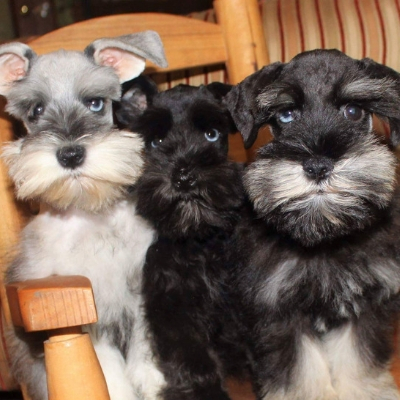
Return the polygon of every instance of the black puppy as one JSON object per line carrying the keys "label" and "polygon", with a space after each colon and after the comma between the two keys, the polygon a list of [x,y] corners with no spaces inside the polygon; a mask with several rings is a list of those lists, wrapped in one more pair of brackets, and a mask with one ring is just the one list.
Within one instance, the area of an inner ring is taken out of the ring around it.
{"label": "black puppy", "polygon": [[[238,262],[235,295],[240,305],[252,352],[252,370],[257,398],[268,400],[392,400],[400,398],[388,369],[392,348],[392,324],[399,309],[400,271],[400,219],[395,157],[391,149],[400,139],[400,77],[396,72],[369,59],[355,60],[336,50],[320,50],[300,54],[287,64],[275,63],[256,72],[230,91],[226,101],[248,147],[254,142],[259,128],[264,124],[271,125],[274,140],[259,150],[257,159],[248,168],[244,176],[244,185],[252,205],[248,218],[243,219],[236,233]],[[372,113],[388,118],[392,129],[392,144],[377,136],[372,127]]]}
{"label": "black puppy", "polygon": [[158,233],[158,239],[149,249],[144,269],[143,286],[144,305],[149,339],[160,370],[166,381],[159,394],[165,400],[228,399],[221,377],[221,364],[216,353],[215,342],[228,312],[225,308],[222,283],[225,279],[226,271],[225,267],[231,235],[238,220],[243,199],[239,166],[227,159],[228,145],[228,134],[236,129],[226,108],[222,106],[222,97],[231,88],[217,83],[201,87],[182,85],[158,94],[155,87],[147,83],[145,92],[136,86],[128,91],[117,116],[133,131],[143,135],[146,146],[146,158],[144,172],[135,189],[139,213],[153,223]]}

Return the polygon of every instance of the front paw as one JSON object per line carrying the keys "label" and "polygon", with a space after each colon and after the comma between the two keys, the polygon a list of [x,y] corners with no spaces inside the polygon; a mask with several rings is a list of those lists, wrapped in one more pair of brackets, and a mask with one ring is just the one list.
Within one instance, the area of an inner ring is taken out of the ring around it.
{"label": "front paw", "polygon": [[143,364],[137,364],[129,373],[132,378],[132,382],[136,396],[141,400],[162,400],[161,392],[165,386],[165,380],[163,374],[151,363],[145,363]]}

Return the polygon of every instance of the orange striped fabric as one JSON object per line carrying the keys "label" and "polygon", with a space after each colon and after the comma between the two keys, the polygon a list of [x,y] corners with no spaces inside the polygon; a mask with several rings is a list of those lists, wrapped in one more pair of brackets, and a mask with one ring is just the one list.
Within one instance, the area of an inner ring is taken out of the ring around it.
{"label": "orange striped fabric", "polygon": [[278,61],[286,62],[302,51],[320,48],[336,48],[355,58],[368,57],[400,71],[400,0],[263,0],[260,4],[265,35],[271,62]]}
{"label": "orange striped fabric", "polygon": [[[267,46],[271,62],[279,61],[287,62],[300,52],[320,48],[336,48],[355,58],[369,57],[381,63],[400,71],[400,0],[261,0],[259,4]],[[156,77],[162,89],[174,86],[179,83],[197,84],[215,81],[227,82],[227,77],[223,70],[223,66],[217,66],[210,70],[182,71],[175,74]],[[213,10],[191,13],[189,16],[209,22],[216,22],[215,14]]]}

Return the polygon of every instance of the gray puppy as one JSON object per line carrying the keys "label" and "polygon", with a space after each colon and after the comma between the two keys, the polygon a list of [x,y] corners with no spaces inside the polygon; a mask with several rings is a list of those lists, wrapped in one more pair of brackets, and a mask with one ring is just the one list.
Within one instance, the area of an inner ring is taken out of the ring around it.
{"label": "gray puppy", "polygon": [[[139,75],[145,67],[145,58],[161,66],[166,66],[162,44],[157,32],[148,31],[120,37],[96,40],[85,49],[84,53],[61,50],[38,57],[31,48],[21,43],[12,43],[0,46],[0,93],[8,99],[7,111],[23,122],[28,132],[27,136],[6,145],[3,155],[11,177],[15,184],[17,197],[23,200],[35,199],[41,202],[41,211],[23,230],[18,255],[8,268],[6,282],[46,277],[53,274],[87,276],[92,282],[100,322],[89,328],[104,373],[112,400],[145,398],[151,400],[163,380],[146,355],[147,349],[141,345],[145,330],[141,322],[140,297],[141,272],[147,248],[153,241],[153,230],[135,211],[135,203],[128,199],[127,188],[136,182],[142,171],[143,162],[142,158],[143,142],[135,133],[117,130],[113,125],[112,102],[120,100],[120,84]],[[26,385],[32,400],[47,399],[46,379],[44,370],[42,337],[17,331],[10,339],[14,373],[18,381]]]}
{"label": "gray puppy", "polygon": [[[265,67],[240,83],[227,96],[228,106],[247,146],[253,143],[261,126],[267,124],[271,126],[274,139],[259,150],[257,158],[244,173],[244,184],[252,207],[236,232],[237,266],[233,296],[237,299],[251,352],[252,374],[257,398],[265,400],[394,400],[400,398],[389,371],[389,364],[392,353],[393,326],[399,310],[400,272],[400,206],[396,170],[397,162],[392,150],[400,141],[400,77],[398,73],[369,59],[355,60],[336,50],[318,50],[300,54],[287,64],[277,63]],[[372,113],[387,118],[391,126],[391,141],[377,135],[372,128]]]}

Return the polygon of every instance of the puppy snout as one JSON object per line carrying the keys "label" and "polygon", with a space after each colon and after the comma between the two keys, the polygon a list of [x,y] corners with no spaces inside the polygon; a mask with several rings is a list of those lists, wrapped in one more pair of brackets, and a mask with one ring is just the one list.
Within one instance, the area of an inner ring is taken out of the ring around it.
{"label": "puppy snout", "polygon": [[303,169],[306,175],[311,179],[319,181],[327,178],[330,174],[334,168],[334,164],[332,160],[326,157],[318,157],[316,158],[310,158],[303,162]]}
{"label": "puppy snout", "polygon": [[83,164],[85,157],[86,150],[83,146],[76,145],[74,146],[65,146],[58,150],[56,154],[58,162],[65,168],[74,169]]}
{"label": "puppy snout", "polygon": [[197,184],[197,180],[194,174],[187,169],[185,168],[180,168],[175,171],[174,172],[172,176],[172,181],[175,188],[182,191],[187,191],[194,188]]}

